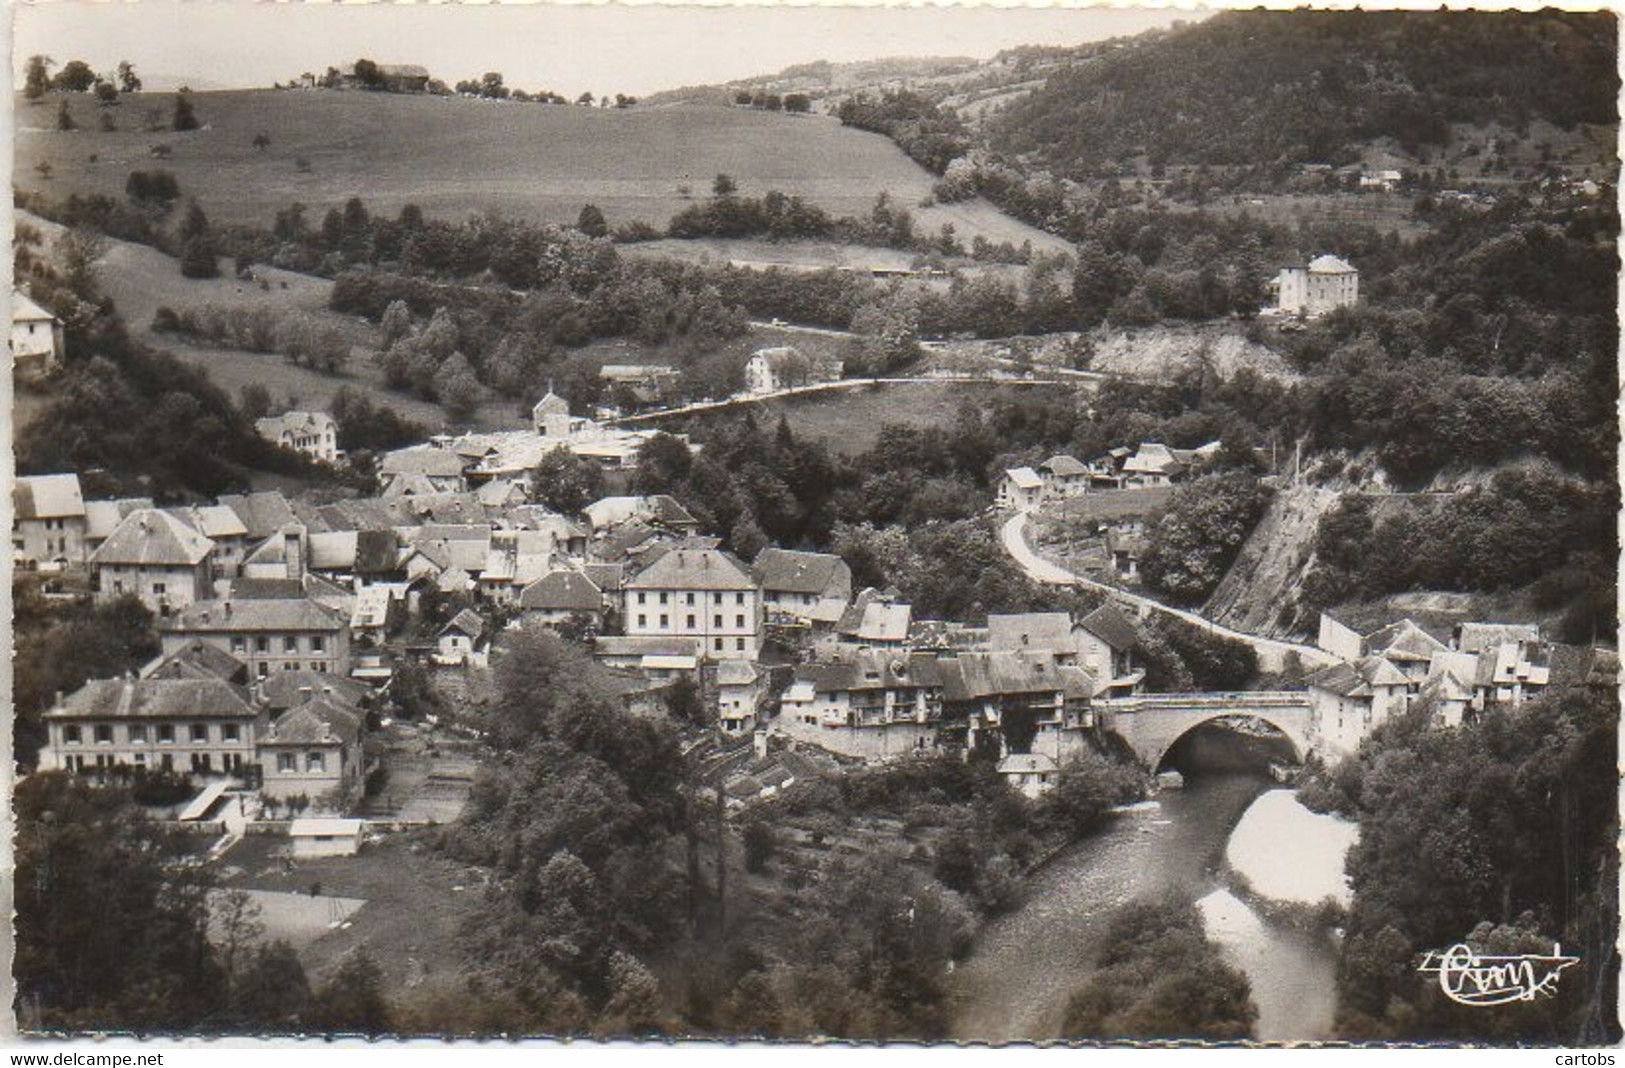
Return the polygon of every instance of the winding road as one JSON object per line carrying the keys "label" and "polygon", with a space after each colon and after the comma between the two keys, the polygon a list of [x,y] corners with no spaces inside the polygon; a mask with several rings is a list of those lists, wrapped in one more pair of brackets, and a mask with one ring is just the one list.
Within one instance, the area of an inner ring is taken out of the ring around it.
{"label": "winding road", "polygon": [[1194,612],[1169,606],[1145,596],[1125,591],[1117,587],[1081,576],[1039,556],[1028,543],[1026,537],[1027,513],[1017,512],[1001,526],[1001,539],[1006,551],[1031,579],[1041,584],[1072,586],[1098,590],[1139,613],[1154,612],[1173,617],[1205,629],[1211,633],[1247,644],[1257,653],[1261,667],[1269,671],[1281,670],[1289,653],[1296,654],[1306,667],[1322,667],[1337,662],[1335,657],[1317,647],[1260,636],[1222,626]]}

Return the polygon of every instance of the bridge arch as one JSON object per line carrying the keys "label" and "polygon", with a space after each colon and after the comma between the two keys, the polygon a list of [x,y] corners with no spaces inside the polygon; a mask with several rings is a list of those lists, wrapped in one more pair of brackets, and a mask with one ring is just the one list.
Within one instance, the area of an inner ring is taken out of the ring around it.
{"label": "bridge arch", "polygon": [[1263,721],[1286,737],[1299,761],[1307,757],[1313,749],[1308,702],[1302,691],[1230,694],[1180,694],[1142,695],[1097,703],[1102,726],[1125,742],[1144,765],[1155,771],[1178,740],[1202,725],[1222,718],[1245,717]]}

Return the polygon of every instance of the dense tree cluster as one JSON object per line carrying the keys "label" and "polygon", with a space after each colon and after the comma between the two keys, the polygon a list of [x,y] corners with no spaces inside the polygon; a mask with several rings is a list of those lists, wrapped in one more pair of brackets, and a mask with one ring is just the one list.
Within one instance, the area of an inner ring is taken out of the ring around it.
{"label": "dense tree cluster", "polygon": [[[1491,710],[1466,730],[1435,729],[1427,706],[1383,726],[1351,757],[1333,771],[1320,800],[1358,818],[1361,834],[1347,864],[1354,894],[1340,970],[1340,1030],[1350,1038],[1554,1043],[1588,1045],[1618,1041],[1618,1022],[1606,1008],[1614,1003],[1617,959],[1617,698],[1611,693],[1555,690],[1514,710]],[[1496,1007],[1463,1007],[1442,996],[1435,976],[1418,974],[1413,963],[1421,953],[1465,941],[1487,954],[1551,953],[1554,941],[1579,958],[1548,997]]]}
{"label": "dense tree cluster", "polygon": [[1257,1013],[1246,976],[1224,960],[1217,945],[1207,938],[1198,908],[1189,899],[1131,902],[1113,914],[1096,959],[1096,968],[1084,985],[1074,992],[1067,1006],[1062,1033],[1068,1039],[1131,1040],[1197,1039],[1231,1041],[1250,1038]]}
{"label": "dense tree cluster", "polygon": [[1193,604],[1204,600],[1220,582],[1266,508],[1268,495],[1255,476],[1239,469],[1204,475],[1175,489],[1162,513],[1149,521],[1141,573],[1144,584],[1176,603]]}
{"label": "dense tree cluster", "polygon": [[1521,129],[1540,119],[1566,129],[1582,122],[1609,124],[1615,121],[1614,25],[1606,16],[1577,13],[1473,13],[1464,18],[1424,12],[1343,13],[1250,11],[1226,13],[1177,32],[1143,37],[1051,75],[1043,88],[1008,105],[995,120],[995,141],[1007,152],[1036,154],[1050,169],[1073,176],[1113,174],[1141,159],[1159,165],[1351,162],[1358,144],[1388,137],[1410,152],[1448,143],[1451,123],[1500,123]]}
{"label": "dense tree cluster", "polygon": [[264,307],[229,306],[210,303],[200,307],[175,309],[161,306],[155,314],[153,328],[155,332],[179,334],[225,347],[258,353],[282,354],[290,363],[332,375],[340,374],[348,363],[351,345],[345,335],[319,316],[301,312],[288,313]]}
{"label": "dense tree cluster", "polygon": [[956,116],[942,110],[926,97],[907,89],[883,91],[877,95],[861,92],[843,100],[835,112],[843,125],[883,134],[893,140],[913,159],[934,173],[943,174],[951,161],[964,155],[972,143],[964,125]]}

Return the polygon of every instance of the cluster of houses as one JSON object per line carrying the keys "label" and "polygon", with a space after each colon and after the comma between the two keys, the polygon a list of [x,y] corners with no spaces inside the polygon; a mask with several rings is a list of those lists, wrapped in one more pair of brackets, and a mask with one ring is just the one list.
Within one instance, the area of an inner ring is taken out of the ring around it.
{"label": "cluster of houses", "polygon": [[1061,453],[1037,465],[1006,469],[996,488],[996,506],[1006,510],[1031,511],[1047,503],[1104,491],[1166,487],[1185,480],[1200,471],[1222,447],[1217,440],[1193,449],[1174,448],[1161,443],[1143,442],[1135,448],[1118,447],[1087,463]]}
{"label": "cluster of houses", "polygon": [[1306,679],[1311,715],[1311,734],[1325,751],[1335,754],[1351,753],[1375,728],[1423,702],[1429,703],[1443,726],[1458,726],[1493,706],[1514,707],[1547,691],[1551,686],[1596,686],[1611,690],[1617,685],[1618,657],[1613,651],[1544,642],[1535,624],[1467,622],[1456,625],[1446,639],[1437,638],[1408,618],[1363,635],[1326,614],[1321,615],[1317,645],[1339,660]]}

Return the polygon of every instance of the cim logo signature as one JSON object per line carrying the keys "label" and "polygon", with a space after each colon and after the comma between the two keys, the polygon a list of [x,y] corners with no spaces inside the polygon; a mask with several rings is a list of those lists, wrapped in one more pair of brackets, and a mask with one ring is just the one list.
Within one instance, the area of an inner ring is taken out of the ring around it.
{"label": "cim logo signature", "polygon": [[1443,951],[1428,951],[1418,970],[1425,974],[1437,974],[1440,988],[1447,997],[1463,1005],[1486,1006],[1533,1000],[1538,996],[1555,996],[1559,975],[1565,969],[1579,962],[1579,958],[1562,954],[1560,945],[1554,942],[1552,955],[1484,956],[1466,944],[1457,944]]}

